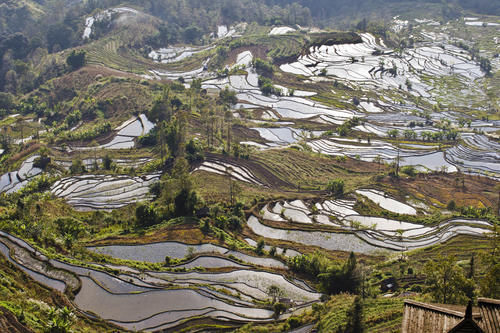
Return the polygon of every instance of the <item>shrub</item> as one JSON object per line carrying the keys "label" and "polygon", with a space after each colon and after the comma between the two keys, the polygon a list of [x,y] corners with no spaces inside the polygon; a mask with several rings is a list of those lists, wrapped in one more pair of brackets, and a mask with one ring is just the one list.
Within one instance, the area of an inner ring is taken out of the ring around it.
{"label": "shrub", "polygon": [[260,239],[257,244],[256,250],[255,251],[258,255],[262,255],[263,254],[263,250],[265,245],[265,243],[263,239]]}
{"label": "shrub", "polygon": [[139,144],[142,146],[153,146],[157,145],[158,142],[157,137],[157,132],[156,126],[154,129],[145,135],[139,137],[138,140]]}
{"label": "shrub", "polygon": [[258,73],[267,77],[272,77],[273,75],[273,68],[272,64],[262,59],[258,58],[257,57],[254,61],[254,65]]}
{"label": "shrub", "polygon": [[349,310],[347,314],[347,322],[343,330],[345,332],[364,332],[363,308],[363,304],[361,300],[360,296],[356,296],[352,306]]}
{"label": "shrub", "polygon": [[61,218],[57,218],[54,222],[57,226],[57,228],[61,235],[68,235],[72,237],[70,238],[76,239],[79,237],[80,233],[84,231],[86,229],[85,228],[82,223],[78,220],[72,217],[59,217]]}
{"label": "shrub", "polygon": [[150,192],[153,196],[158,197],[161,195],[161,186],[160,182],[156,182],[150,186]]}
{"label": "shrub", "polygon": [[50,157],[46,155],[42,155],[42,156],[36,158],[33,163],[33,167],[35,167],[40,169],[45,170],[50,163],[51,162],[51,158]]}
{"label": "shrub", "polygon": [[356,268],[356,256],[352,253],[347,261],[343,263],[340,263],[329,260],[325,255],[319,252],[314,252],[316,253],[297,256],[288,259],[288,265],[292,271],[309,275],[311,278],[319,280],[321,283],[321,287],[326,293],[335,294],[342,292],[355,292],[359,285],[360,280],[358,271]]}
{"label": "shrub", "polygon": [[406,79],[405,84],[407,87],[408,91],[412,90],[412,84],[410,80],[408,79]]}
{"label": "shrub", "polygon": [[225,229],[227,225],[227,220],[228,220],[226,216],[222,215],[221,216],[217,216],[214,223],[217,228],[221,229]]}
{"label": "shrub", "polygon": [[82,159],[76,159],[72,161],[72,165],[70,166],[70,170],[71,174],[78,174],[86,172],[86,169],[81,160]]}
{"label": "shrub", "polygon": [[406,166],[404,166],[401,168],[401,172],[411,177],[415,176],[416,174],[416,168],[414,166],[410,165]]}
{"label": "shrub", "polygon": [[271,83],[265,83],[261,85],[261,89],[262,93],[266,96],[271,95],[273,91],[273,87]]}
{"label": "shrub", "polygon": [[182,189],[179,193],[174,200],[175,208],[175,212],[176,216],[186,216],[186,215],[190,216],[194,213],[195,207],[199,200],[198,196],[195,191],[187,189]]}
{"label": "shrub", "polygon": [[202,232],[202,233],[206,235],[207,234],[211,231],[211,227],[209,222],[210,221],[206,220],[202,223],[201,224],[200,229]]}
{"label": "shrub", "polygon": [[49,320],[46,327],[44,331],[54,333],[58,333],[71,332],[73,324],[76,318],[75,314],[66,306],[63,308],[61,308],[56,311],[49,311]]}
{"label": "shrub", "polygon": [[152,205],[142,204],[138,206],[137,205],[135,213],[137,225],[143,227],[151,226],[156,224],[158,220],[158,216],[156,211],[154,207]]}
{"label": "shrub", "polygon": [[103,167],[106,170],[110,170],[112,166],[113,161],[109,155],[110,154],[106,154],[103,159],[102,161]]}
{"label": "shrub", "polygon": [[339,155],[335,157],[335,160],[338,162],[345,162],[347,159],[348,158],[344,155]]}
{"label": "shrub", "polygon": [[329,181],[329,182],[326,188],[331,194],[337,197],[342,196],[344,193],[344,181],[341,179],[336,179]]}
{"label": "shrub", "polygon": [[258,84],[262,93],[267,96],[272,94],[277,95],[281,95],[281,89],[274,87],[272,83],[271,79],[268,78],[263,76],[259,76],[258,80]]}
{"label": "shrub", "polygon": [[273,305],[274,315],[277,317],[282,313],[286,311],[287,308],[286,305],[280,302],[278,302]]}
{"label": "shrub", "polygon": [[224,104],[228,105],[232,105],[236,104],[238,100],[236,96],[236,92],[231,90],[230,90],[226,87],[219,92],[219,100]]}
{"label": "shrub", "polygon": [[172,91],[181,92],[185,90],[185,87],[181,82],[177,81],[173,81],[170,86],[171,86]]}
{"label": "shrub", "polygon": [[241,221],[239,217],[235,216],[231,216],[228,221],[229,230],[230,229],[234,231],[239,230],[241,230]]}
{"label": "shrub", "polygon": [[191,139],[187,144],[185,149],[186,153],[186,159],[191,163],[199,161],[203,161],[204,157],[203,150],[203,148],[201,144],[198,140]]}
{"label": "shrub", "polygon": [[84,130],[72,131],[66,131],[60,134],[57,138],[61,141],[73,141],[82,140],[80,141],[89,140],[95,138],[103,134],[109,133],[112,129],[112,125],[108,122],[103,122],[97,124],[90,128]]}
{"label": "shrub", "polygon": [[288,326],[289,324],[290,329],[294,329],[299,327],[301,325],[301,321],[300,318],[296,317],[290,317],[287,321]]}
{"label": "shrub", "polygon": [[417,285],[412,285],[409,290],[409,291],[413,292],[417,292],[418,293],[422,292],[423,289],[421,285],[415,284]]}
{"label": "shrub", "polygon": [[341,125],[336,129],[338,134],[341,136],[346,136],[350,130],[354,127],[358,126],[360,124],[360,120],[358,117],[354,117],[351,119],[346,120],[342,125]]}
{"label": "shrub", "polygon": [[52,178],[46,174],[42,174],[40,175],[35,177],[30,180],[28,184],[19,190],[18,193],[22,196],[26,196],[30,194],[38,193],[42,193],[50,189],[51,185],[55,182],[55,178]]}
{"label": "shrub", "polygon": [[73,50],[68,57],[67,56],[66,63],[73,69],[71,70],[75,70],[84,66],[85,64],[85,58],[86,54],[84,50],[76,51],[78,50]]}
{"label": "shrub", "polygon": [[398,136],[399,132],[397,129],[393,129],[391,130],[390,130],[387,132],[388,136],[392,138],[396,138]]}

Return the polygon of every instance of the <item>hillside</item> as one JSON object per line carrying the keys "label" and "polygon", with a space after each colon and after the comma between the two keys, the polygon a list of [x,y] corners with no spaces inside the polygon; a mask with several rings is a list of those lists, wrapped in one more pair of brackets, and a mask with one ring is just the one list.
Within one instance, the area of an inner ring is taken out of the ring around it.
{"label": "hillside", "polygon": [[[464,305],[478,297],[499,298],[498,251],[500,156],[500,43],[500,14],[494,2],[446,1],[295,1],[99,1],[4,1],[0,6],[0,295],[0,328],[21,332],[151,331],[156,332],[291,332],[300,327],[303,332],[349,332],[361,325],[365,332],[398,332],[401,328],[404,299]],[[454,276],[449,286],[440,284],[446,274]]]}

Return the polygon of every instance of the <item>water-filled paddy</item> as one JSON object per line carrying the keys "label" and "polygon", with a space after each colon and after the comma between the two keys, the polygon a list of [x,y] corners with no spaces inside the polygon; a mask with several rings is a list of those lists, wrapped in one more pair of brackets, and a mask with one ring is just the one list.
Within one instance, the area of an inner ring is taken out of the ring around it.
{"label": "water-filled paddy", "polygon": [[0,253],[4,255],[8,261],[15,265],[15,266],[23,271],[28,275],[34,280],[43,285],[61,292],[64,292],[66,288],[66,284],[62,281],[55,279],[53,279],[43,274],[37,272],[26,267],[21,265],[11,258],[9,249],[6,245],[2,243],[0,237]]}
{"label": "water-filled paddy", "polygon": [[[231,250],[217,245],[209,244],[191,245],[172,241],[164,242],[139,245],[113,245],[93,247],[88,247],[89,250],[116,258],[128,260],[143,261],[156,263],[160,263],[164,262],[166,256],[177,259],[181,259],[191,255],[213,253],[226,256],[232,256],[240,260],[244,263],[267,267],[282,268],[287,268],[281,261],[271,258],[252,256],[236,251]],[[235,266],[234,262],[220,258],[212,257],[208,257],[199,260],[210,261],[217,265],[227,264],[230,266]],[[190,268],[200,266],[189,262],[185,268]]]}
{"label": "water-filled paddy", "polygon": [[380,191],[374,190],[357,190],[356,193],[363,195],[377,204],[381,207],[392,212],[401,214],[416,215],[417,212],[415,208],[406,204],[389,197],[384,193]]}
{"label": "water-filled paddy", "polygon": [[290,241],[311,246],[317,246],[328,250],[341,251],[351,251],[359,253],[372,253],[380,249],[367,243],[357,238],[354,234],[344,233],[336,233],[322,232],[279,229],[268,227],[260,223],[256,217],[251,216],[247,222],[248,227],[256,234],[263,237]]}
{"label": "water-filled paddy", "polygon": [[132,177],[127,175],[119,175],[115,176],[109,175],[89,175],[64,178],[58,181],[52,186],[51,191],[56,196],[66,199],[68,203],[77,209],[83,210],[104,209],[110,209],[122,207],[131,203],[145,200],[149,200],[151,196],[149,188],[152,184],[158,181],[160,176],[159,174],[148,175]]}

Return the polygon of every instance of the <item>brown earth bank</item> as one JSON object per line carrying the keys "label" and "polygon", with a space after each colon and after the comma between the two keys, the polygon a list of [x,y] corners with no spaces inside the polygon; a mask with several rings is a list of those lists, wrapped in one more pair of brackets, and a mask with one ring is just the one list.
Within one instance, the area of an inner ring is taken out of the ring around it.
{"label": "brown earth bank", "polygon": [[71,89],[80,90],[84,89],[96,81],[96,76],[107,77],[115,77],[132,78],[137,79],[138,77],[136,75],[102,66],[94,65],[89,65],[79,69],[75,71],[62,76],[51,81],[56,89]]}
{"label": "brown earth bank", "polygon": [[235,321],[228,321],[216,320],[211,318],[205,317],[206,318],[201,317],[195,319],[189,320],[172,328],[157,331],[155,332],[167,333],[190,332],[234,332],[238,328],[247,323],[239,323]]}
{"label": "brown earth bank", "polygon": [[346,192],[363,185],[367,183],[371,177],[375,175],[378,171],[382,172],[386,170],[386,166],[348,158],[341,160],[329,156],[325,156],[310,152],[305,152],[294,149],[272,149],[274,150],[260,151],[255,153],[251,158],[282,179],[287,182],[293,184],[295,189],[308,190],[324,190],[326,184],[331,180],[338,178],[343,179],[346,185]]}
{"label": "brown earth bank", "polygon": [[[123,244],[144,244],[167,241],[182,241],[183,243],[195,245],[204,242],[210,242],[211,238],[203,234],[199,228],[198,221],[193,219],[185,218],[184,224],[172,226],[155,230],[139,237],[135,234],[120,236],[114,236],[99,240],[92,241],[85,245],[90,246],[111,245]],[[213,242],[217,242],[214,238]]]}
{"label": "brown earth bank", "polygon": [[253,141],[259,143],[264,143],[266,142],[260,135],[258,131],[244,126],[238,125],[233,125],[232,130],[232,139],[234,142],[247,141]]}
{"label": "brown earth bank", "polygon": [[499,190],[496,188],[500,182],[490,178],[460,173],[433,173],[429,174],[419,174],[413,178],[396,179],[389,177],[384,178],[381,183],[392,188],[398,188],[400,192],[408,193],[417,198],[432,204],[439,204],[445,206],[453,199],[458,206],[472,206],[481,208],[488,207],[495,208],[498,203],[499,197]]}
{"label": "brown earth bank", "polygon": [[25,326],[19,322],[16,316],[11,312],[5,308],[0,306],[0,332],[19,333],[33,333],[33,331]]}
{"label": "brown earth bank", "polygon": [[[237,181],[232,184],[238,184],[239,189],[237,194],[235,194],[236,200],[244,203],[247,207],[259,202],[266,202],[270,200],[274,200],[291,197],[303,199],[312,198],[317,196],[317,192],[313,191],[308,192],[304,191],[297,191],[296,189],[284,190],[256,185]],[[227,176],[204,171],[198,171],[192,174],[193,180],[198,194],[202,197],[206,204],[230,203],[230,183]]]}
{"label": "brown earth bank", "polygon": [[4,165],[10,165],[23,158],[38,150],[42,145],[39,143],[32,141],[24,145],[23,145],[20,152],[15,154],[7,159],[4,163]]}
{"label": "brown earth bank", "polygon": [[206,155],[206,160],[210,161],[211,160],[217,161],[226,162],[243,166],[247,168],[260,180],[265,184],[271,187],[276,188],[288,188],[293,187],[293,184],[287,182],[278,177],[264,166],[255,160],[249,159],[233,158],[235,157],[220,154],[208,153]]}
{"label": "brown earth bank", "polygon": [[[96,65],[89,65],[75,71],[49,81],[38,89],[27,96],[39,96],[40,102],[45,101],[49,107],[61,104],[65,112],[79,109],[84,114],[87,108],[98,103],[99,109],[105,113],[106,118],[115,117],[125,117],[135,112],[141,112],[150,108],[152,101],[151,95],[158,83],[153,83],[142,79],[136,75]],[[90,98],[94,101],[90,104],[85,100]],[[60,103],[70,101],[74,103]]]}

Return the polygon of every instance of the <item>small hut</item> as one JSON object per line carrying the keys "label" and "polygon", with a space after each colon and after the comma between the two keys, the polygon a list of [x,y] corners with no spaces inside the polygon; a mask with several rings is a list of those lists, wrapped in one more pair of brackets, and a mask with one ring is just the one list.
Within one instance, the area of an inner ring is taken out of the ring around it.
{"label": "small hut", "polygon": [[433,333],[500,333],[500,300],[484,298],[478,298],[478,306],[473,308],[471,302],[466,309],[462,306],[435,304],[430,304],[409,300],[405,300],[402,327],[401,333],[418,333],[422,332]]}

